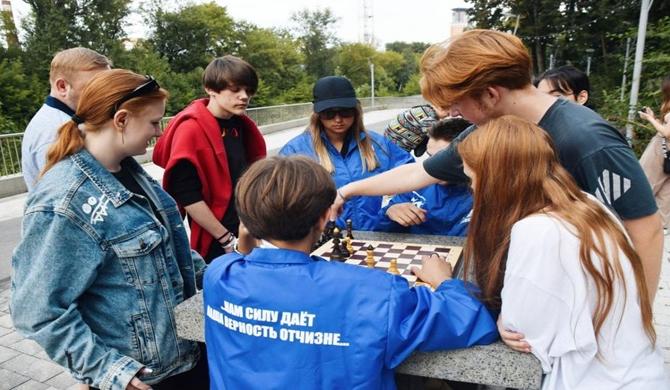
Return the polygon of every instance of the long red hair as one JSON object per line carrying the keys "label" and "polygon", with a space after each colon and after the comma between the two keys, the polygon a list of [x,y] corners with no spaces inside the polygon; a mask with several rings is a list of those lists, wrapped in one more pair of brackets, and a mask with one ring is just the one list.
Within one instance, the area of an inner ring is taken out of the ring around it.
{"label": "long red hair", "polygon": [[499,308],[512,226],[518,221],[532,214],[548,211],[574,227],[580,240],[580,261],[586,274],[595,283],[597,299],[593,319],[594,328],[597,335],[613,306],[613,289],[617,281],[623,281],[624,276],[618,249],[622,251],[630,262],[639,295],[643,326],[653,344],[656,336],[652,322],[652,310],[641,261],[619,224],[595,201],[582,192],[568,172],[559,163],[550,136],[536,125],[518,117],[508,115],[491,120],[467,137],[457,148],[464,162],[474,173],[474,204],[464,255],[465,274],[474,276],[481,290],[482,300],[491,308]]}

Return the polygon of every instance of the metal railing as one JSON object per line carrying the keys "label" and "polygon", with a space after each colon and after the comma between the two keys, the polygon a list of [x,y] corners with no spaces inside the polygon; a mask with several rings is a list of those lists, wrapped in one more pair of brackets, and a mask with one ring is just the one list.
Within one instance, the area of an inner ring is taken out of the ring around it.
{"label": "metal railing", "polygon": [[[308,117],[312,112],[312,103],[299,103],[294,104],[249,108],[246,113],[260,126],[275,124]],[[10,134],[0,134],[0,177],[12,175],[21,173],[21,144],[24,133],[12,133]],[[363,98],[359,99],[363,108],[369,109],[405,108],[426,103],[421,96],[400,97],[376,97],[374,100],[374,107],[372,107],[372,102],[371,98]],[[165,117],[161,123],[164,128],[172,117]],[[150,145],[153,146],[154,140]]]}

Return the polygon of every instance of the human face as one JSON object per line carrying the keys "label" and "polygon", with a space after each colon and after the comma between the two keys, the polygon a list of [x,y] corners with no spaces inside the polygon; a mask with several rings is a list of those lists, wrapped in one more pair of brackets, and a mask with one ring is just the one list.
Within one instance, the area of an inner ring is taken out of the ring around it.
{"label": "human face", "polygon": [[471,187],[474,192],[476,185],[476,176],[475,174],[469,166],[464,162],[463,165],[463,170],[465,175],[470,179],[471,183]]}
{"label": "human face", "polygon": [[235,115],[241,115],[245,113],[250,101],[252,94],[248,92],[246,87],[231,85],[226,88],[218,92],[208,89],[205,90],[210,96],[210,100],[207,107],[214,116],[220,118],[227,119]]}
{"label": "human face", "polygon": [[[347,111],[348,109],[343,109],[333,108],[320,113],[319,118],[329,138],[343,139],[346,135],[347,132],[352,125],[355,119],[355,110],[353,116],[348,116]],[[326,119],[328,110],[335,115],[330,119]],[[342,113],[338,111],[344,111]]]}
{"label": "human face", "polygon": [[487,122],[488,120],[492,119],[492,115],[490,114],[489,110],[485,110],[483,104],[478,100],[469,96],[464,96],[453,103],[448,111],[450,117],[460,116],[476,125],[480,125]]}
{"label": "human face", "polygon": [[150,141],[154,138],[161,135],[162,131],[160,127],[160,123],[165,111],[165,101],[151,103],[138,113],[128,113],[126,125],[123,131],[122,147],[124,148],[126,156],[131,156],[140,155],[145,154]]}

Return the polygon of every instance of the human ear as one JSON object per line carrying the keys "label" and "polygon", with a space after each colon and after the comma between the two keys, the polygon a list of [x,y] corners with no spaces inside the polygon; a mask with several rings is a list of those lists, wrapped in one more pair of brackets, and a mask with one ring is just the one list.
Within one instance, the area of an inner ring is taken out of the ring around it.
{"label": "human ear", "polygon": [[70,87],[70,86],[67,81],[61,78],[58,78],[54,83],[55,88],[57,92],[61,98],[65,98],[67,94]]}
{"label": "human ear", "polygon": [[114,114],[113,121],[114,127],[118,130],[124,131],[122,130],[125,129],[125,128],[129,119],[129,113],[126,109],[121,109]]}
{"label": "human ear", "polygon": [[576,100],[579,104],[583,105],[587,102],[589,97],[589,93],[585,90],[582,90],[578,95]]}

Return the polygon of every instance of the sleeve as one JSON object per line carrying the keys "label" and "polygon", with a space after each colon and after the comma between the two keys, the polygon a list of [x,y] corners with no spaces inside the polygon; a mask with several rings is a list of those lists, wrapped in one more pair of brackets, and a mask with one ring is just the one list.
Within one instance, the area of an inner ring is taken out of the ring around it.
{"label": "sleeve", "polygon": [[390,369],[395,368],[416,350],[425,351],[463,348],[478,344],[488,344],[497,340],[498,336],[495,322],[485,307],[472,295],[473,291],[462,280],[452,279],[443,282],[434,293],[426,287],[409,288],[405,279],[393,278],[390,295],[387,347],[384,364]]}
{"label": "sleeve", "polygon": [[415,162],[414,158],[411,154],[394,143],[387,138],[384,138],[386,142],[386,146],[390,152],[390,154],[392,157],[392,163],[389,169],[395,168],[395,167],[406,164]]}
{"label": "sleeve", "polygon": [[141,368],[143,364],[106,345],[90,328],[84,321],[78,309],[78,300],[94,282],[97,276],[97,270],[102,264],[104,254],[96,242],[68,218],[62,215],[38,212],[25,215],[23,222],[23,238],[12,257],[13,277],[12,281],[11,310],[12,319],[17,330],[28,338],[37,342],[54,362],[69,369],[75,376],[100,389],[124,389]]}
{"label": "sleeve", "polygon": [[507,329],[522,333],[531,346],[531,352],[540,360],[544,373],[550,372],[555,359],[577,349],[569,323],[573,317],[570,307],[561,295],[565,289],[572,289],[570,282],[561,266],[560,253],[568,253],[560,247],[561,238],[560,233],[554,225],[536,221],[523,227],[515,226],[512,231],[508,253],[503,289],[501,293],[502,306],[501,311],[502,324]]}
{"label": "sleeve", "polygon": [[200,254],[196,250],[191,249],[191,254],[194,266],[196,285],[197,289],[202,289],[203,283],[203,278],[208,266]]}
{"label": "sleeve", "polygon": [[463,131],[446,149],[437,153],[424,161],[423,166],[426,171],[429,175],[442,181],[445,181],[451,184],[462,183],[466,183],[470,180],[464,173],[462,160],[457,151],[457,145],[476,129],[474,125]]}
{"label": "sleeve", "polygon": [[282,147],[278,153],[281,156],[288,156],[298,154],[298,152],[292,144],[288,143]]}
{"label": "sleeve", "polygon": [[202,185],[195,166],[188,160],[182,159],[177,162],[169,172],[169,176],[167,192],[170,193],[181,206],[187,206],[203,200],[202,191]]}
{"label": "sleeve", "polygon": [[407,232],[407,228],[392,220],[388,217],[386,213],[389,207],[395,204],[410,202],[411,198],[410,193],[405,193],[401,194],[398,194],[392,197],[386,206],[382,207],[379,212],[378,217],[378,223],[374,231],[390,232],[394,232],[398,233]]}
{"label": "sleeve", "polygon": [[594,195],[602,202],[611,208],[624,220],[640,218],[654,214],[658,209],[648,180],[631,149],[627,147],[616,147],[603,149],[582,159],[576,169],[575,176],[576,180],[584,190]]}

